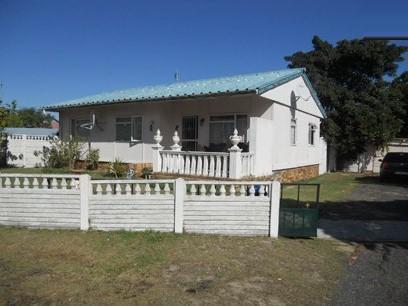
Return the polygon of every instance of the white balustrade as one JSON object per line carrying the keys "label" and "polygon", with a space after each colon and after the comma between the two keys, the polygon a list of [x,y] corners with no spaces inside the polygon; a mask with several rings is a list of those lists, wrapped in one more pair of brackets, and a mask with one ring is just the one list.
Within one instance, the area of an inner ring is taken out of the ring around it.
{"label": "white balustrade", "polygon": [[0,188],[4,188],[19,189],[23,190],[28,189],[47,189],[64,190],[79,189],[79,175],[57,175],[49,174],[51,175],[43,174],[6,174],[0,173]]}
{"label": "white balustrade", "polygon": [[91,180],[92,190],[92,195],[97,196],[126,196],[130,197],[137,196],[168,196],[173,194],[173,190],[174,180]]}
{"label": "white balustrade", "polygon": [[214,197],[246,197],[244,198],[252,197],[268,199],[269,196],[270,182],[264,181],[238,181],[233,183],[224,181],[186,181],[186,195],[193,197],[197,196]]}

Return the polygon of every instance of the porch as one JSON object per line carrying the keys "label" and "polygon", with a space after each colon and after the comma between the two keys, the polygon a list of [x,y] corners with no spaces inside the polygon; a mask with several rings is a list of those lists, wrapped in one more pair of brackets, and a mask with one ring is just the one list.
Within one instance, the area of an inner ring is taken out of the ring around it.
{"label": "porch", "polygon": [[244,137],[238,135],[238,131],[236,128],[233,134],[229,138],[232,144],[227,152],[182,151],[182,147],[180,144],[180,138],[176,130],[172,138],[173,144],[169,149],[165,149],[161,144],[163,137],[158,129],[154,137],[155,144],[152,146],[153,152],[153,171],[157,173],[168,173],[219,178],[226,178],[237,179],[254,175],[254,168],[255,154],[252,152],[245,152],[238,146]]}

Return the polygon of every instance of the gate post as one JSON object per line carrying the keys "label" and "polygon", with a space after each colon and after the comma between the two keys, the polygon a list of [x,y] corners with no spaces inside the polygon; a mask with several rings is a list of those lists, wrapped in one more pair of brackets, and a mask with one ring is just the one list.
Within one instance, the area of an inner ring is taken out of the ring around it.
{"label": "gate post", "polygon": [[278,181],[273,181],[270,185],[270,221],[269,236],[272,238],[277,238],[279,233],[279,217],[280,205],[281,183]]}
{"label": "gate post", "polygon": [[91,188],[92,188],[90,180],[90,176],[86,174],[82,175],[81,174],[79,180],[80,188],[80,229],[83,230],[88,230],[89,228],[89,197],[92,191]]}
{"label": "gate post", "polygon": [[163,148],[164,147],[160,145],[161,140],[162,142],[163,137],[161,134],[159,129],[157,129],[157,131],[154,137],[153,137],[156,143],[152,146],[153,152],[153,162],[152,160],[153,168],[153,172],[161,172],[162,166],[162,159],[160,153],[160,152]]}
{"label": "gate post", "polygon": [[183,233],[184,213],[184,203],[185,187],[185,183],[184,179],[180,178],[179,178],[175,180],[174,185],[174,192],[175,214],[175,225],[174,229],[175,233]]}

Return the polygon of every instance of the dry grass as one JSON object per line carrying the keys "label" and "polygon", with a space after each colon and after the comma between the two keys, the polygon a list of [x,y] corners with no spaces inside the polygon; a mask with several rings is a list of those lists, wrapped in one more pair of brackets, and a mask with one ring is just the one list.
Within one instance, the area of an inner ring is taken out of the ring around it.
{"label": "dry grass", "polygon": [[240,237],[162,234],[150,232],[137,233],[123,232],[95,232],[32,230],[0,227],[0,304],[10,304],[25,305],[30,304],[115,305],[185,305],[189,304],[204,305],[308,305],[327,304],[352,248],[339,242],[318,240],[299,240]]}

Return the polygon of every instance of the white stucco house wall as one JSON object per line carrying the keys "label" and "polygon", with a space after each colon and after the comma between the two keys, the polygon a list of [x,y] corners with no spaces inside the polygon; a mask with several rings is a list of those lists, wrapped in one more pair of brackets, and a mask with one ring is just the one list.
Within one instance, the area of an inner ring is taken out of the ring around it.
{"label": "white stucco house wall", "polygon": [[[92,148],[100,149],[100,161],[108,162],[117,158],[124,162],[132,164],[154,164],[156,171],[228,177],[232,161],[229,149],[231,145],[229,138],[236,128],[241,138],[239,159],[242,175],[263,176],[290,169],[299,169],[303,167],[313,167],[319,173],[324,173],[326,169],[327,150],[325,141],[320,137],[320,124],[325,115],[324,111],[304,69],[286,69],[267,72],[174,83],[167,85],[152,86],[116,91],[77,99],[44,107],[45,110],[59,112],[60,124],[60,136],[64,140],[77,136],[90,143]],[[175,130],[180,138],[179,147],[172,147]],[[159,128],[162,138],[154,138]]]}

